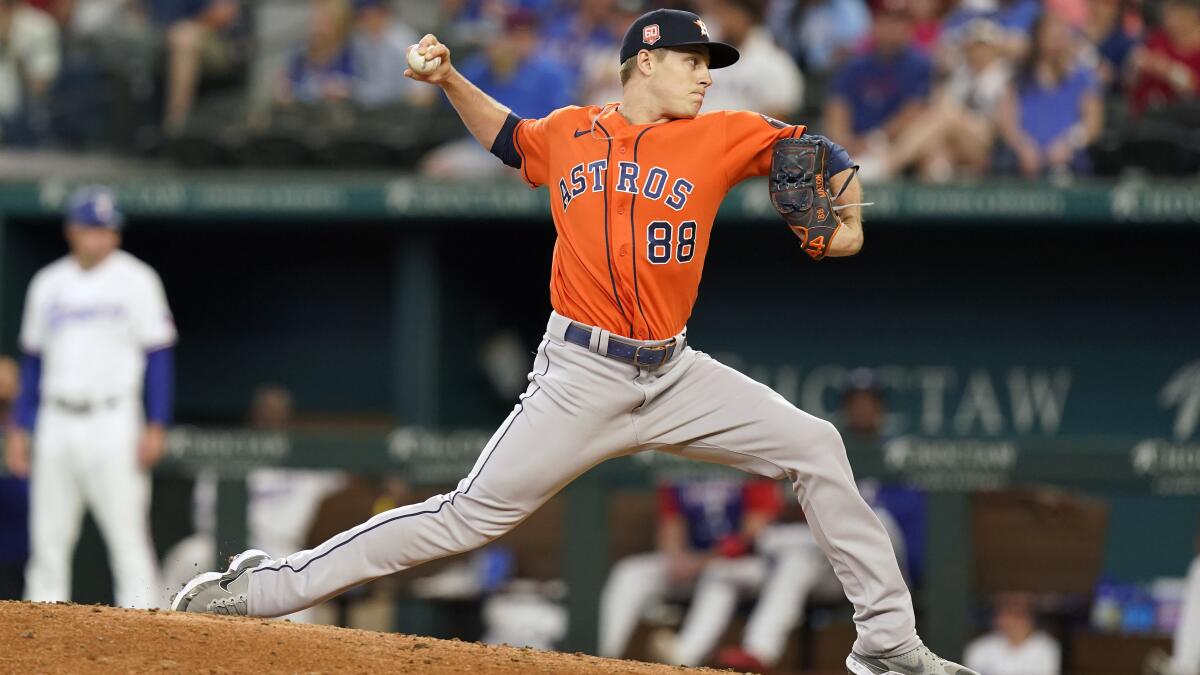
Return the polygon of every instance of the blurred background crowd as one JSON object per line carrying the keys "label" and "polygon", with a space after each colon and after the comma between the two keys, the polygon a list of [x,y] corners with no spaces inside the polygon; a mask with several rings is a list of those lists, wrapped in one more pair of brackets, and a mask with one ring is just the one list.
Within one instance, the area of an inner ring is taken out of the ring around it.
{"label": "blurred background crowd", "polygon": [[716,74],[704,109],[749,109],[821,130],[849,148],[871,180],[905,175],[935,182],[989,174],[1034,176],[1113,175],[1130,168],[1171,175],[1200,169],[1200,0],[578,0],[261,0],[0,0],[0,149],[93,150],[198,166],[408,166],[439,177],[504,171],[496,162],[477,162],[479,149],[459,141],[464,131],[438,91],[403,78],[406,48],[429,31],[451,46],[459,70],[522,117],[539,117],[562,105],[612,102],[620,96],[616,72],[619,38],[640,13],[664,5],[698,11],[714,35],[742,50],[741,62]]}

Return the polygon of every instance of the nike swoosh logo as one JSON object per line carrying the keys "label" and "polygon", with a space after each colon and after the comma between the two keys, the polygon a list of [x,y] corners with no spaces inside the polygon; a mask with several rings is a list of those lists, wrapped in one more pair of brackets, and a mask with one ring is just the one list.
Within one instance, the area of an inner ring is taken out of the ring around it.
{"label": "nike swoosh logo", "polygon": [[577,138],[590,133],[591,129],[585,129],[583,130],[578,130],[574,132],[574,137]]}

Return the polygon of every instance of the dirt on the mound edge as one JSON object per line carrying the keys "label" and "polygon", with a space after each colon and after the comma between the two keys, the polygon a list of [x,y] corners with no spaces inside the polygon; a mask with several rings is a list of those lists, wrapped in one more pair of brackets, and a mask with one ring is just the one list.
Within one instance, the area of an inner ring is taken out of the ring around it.
{"label": "dirt on the mound edge", "polygon": [[283,621],[111,608],[60,603],[0,602],[0,672],[9,673],[280,673],[458,673],[487,674],[578,673],[653,675],[732,672],[676,667],[586,656],[330,627],[294,624]]}

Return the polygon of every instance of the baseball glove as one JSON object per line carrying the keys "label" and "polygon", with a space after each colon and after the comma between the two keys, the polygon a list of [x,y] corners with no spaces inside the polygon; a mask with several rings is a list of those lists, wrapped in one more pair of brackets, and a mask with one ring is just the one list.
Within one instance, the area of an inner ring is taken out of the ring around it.
{"label": "baseball glove", "polygon": [[781,139],[774,144],[770,181],[770,194],[773,205],[800,240],[804,251],[815,261],[825,257],[829,245],[841,224],[836,214],[833,203],[836,197],[830,195],[827,184],[830,173],[830,142],[822,137],[805,135],[799,138]]}

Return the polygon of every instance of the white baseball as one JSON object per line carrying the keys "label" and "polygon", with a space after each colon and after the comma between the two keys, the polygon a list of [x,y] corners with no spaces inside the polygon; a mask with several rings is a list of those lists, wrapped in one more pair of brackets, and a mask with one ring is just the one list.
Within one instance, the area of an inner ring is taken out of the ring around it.
{"label": "white baseball", "polygon": [[439,67],[442,61],[441,57],[436,57],[428,61],[423,55],[419,53],[417,45],[411,45],[407,53],[407,60],[409,65],[413,72],[422,75],[426,75],[431,73]]}

